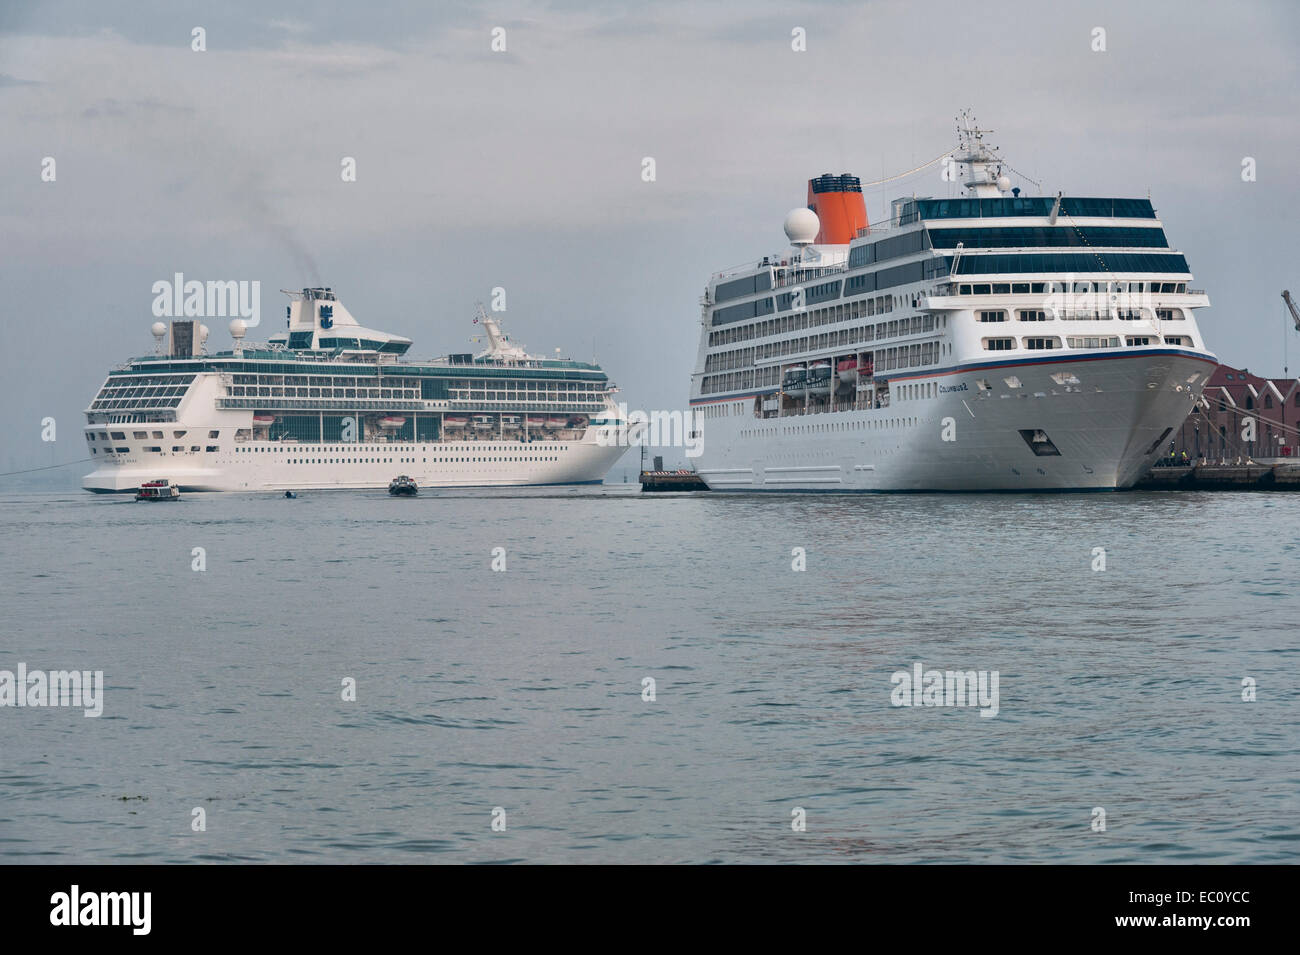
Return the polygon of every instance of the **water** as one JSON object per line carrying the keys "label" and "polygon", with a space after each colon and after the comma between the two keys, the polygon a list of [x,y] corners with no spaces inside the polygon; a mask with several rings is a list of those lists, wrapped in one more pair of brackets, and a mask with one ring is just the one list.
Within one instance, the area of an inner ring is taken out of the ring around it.
{"label": "water", "polygon": [[[939,496],[647,496],[614,488],[423,492],[418,499],[392,499],[382,492],[191,496],[173,505],[73,493],[0,493],[0,669],[103,669],[104,715],[92,720],[73,708],[0,708],[0,859],[7,862],[1295,862],[1300,844],[1300,698],[1296,692],[1300,495],[1243,493]],[[999,710],[891,706],[891,675],[919,661],[928,667],[999,671]],[[1241,702],[1243,677],[1258,681],[1258,702]],[[791,571],[793,547],[806,548],[807,571]],[[356,679],[357,702],[342,701],[342,679]],[[1106,809],[1106,832],[1092,832],[1093,807]],[[807,832],[791,831],[794,808],[806,810]],[[206,549],[206,571],[192,571],[192,548]],[[642,701],[642,678],[656,679],[656,701]],[[494,547],[505,548],[506,572],[491,570]],[[492,831],[493,807],[505,809],[506,832]],[[206,832],[192,832],[193,809],[205,810]],[[1095,547],[1106,548],[1106,571],[1093,571]]]}

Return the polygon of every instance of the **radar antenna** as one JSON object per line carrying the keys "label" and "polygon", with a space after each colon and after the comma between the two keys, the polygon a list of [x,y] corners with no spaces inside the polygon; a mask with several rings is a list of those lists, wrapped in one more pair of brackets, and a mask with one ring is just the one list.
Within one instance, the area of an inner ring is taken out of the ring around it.
{"label": "radar antenna", "polygon": [[957,118],[958,152],[953,158],[956,163],[966,167],[967,173],[963,184],[972,196],[979,198],[990,198],[999,197],[1010,188],[1010,180],[1003,174],[1002,161],[995,147],[985,142],[985,135],[994,131],[979,128],[969,107],[960,111]]}

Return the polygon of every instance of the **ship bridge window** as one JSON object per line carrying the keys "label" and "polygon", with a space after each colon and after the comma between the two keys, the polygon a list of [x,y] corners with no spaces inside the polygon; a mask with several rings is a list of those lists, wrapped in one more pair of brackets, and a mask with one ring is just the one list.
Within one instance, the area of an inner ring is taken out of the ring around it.
{"label": "ship bridge window", "polygon": [[1016,346],[1016,339],[1007,337],[1009,338],[987,338],[983,339],[983,348],[990,351],[1009,350],[1013,350]]}
{"label": "ship bridge window", "polygon": [[1049,320],[1050,317],[1046,311],[1041,309],[1022,309],[1017,312],[1018,320],[1024,322],[1040,322]]}
{"label": "ship bridge window", "polygon": [[1029,337],[1024,340],[1024,347],[1029,350],[1048,350],[1061,348],[1060,339],[1055,337]]}
{"label": "ship bridge window", "polygon": [[978,321],[982,323],[997,323],[1007,321],[1007,313],[1003,310],[980,310],[978,313]]}
{"label": "ship bridge window", "polygon": [[[1052,253],[970,254],[960,260],[958,272],[963,275],[1057,272],[1091,273],[1098,272],[1151,272],[1184,273],[1189,271],[1185,257],[1181,254],[1088,252],[1068,253]],[[1173,288],[1178,283],[1166,283]]]}

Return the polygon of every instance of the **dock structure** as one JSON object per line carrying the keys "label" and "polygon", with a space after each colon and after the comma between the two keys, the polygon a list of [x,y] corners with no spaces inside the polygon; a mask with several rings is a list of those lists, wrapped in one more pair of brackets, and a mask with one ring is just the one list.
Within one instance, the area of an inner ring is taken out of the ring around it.
{"label": "dock structure", "polygon": [[656,470],[639,472],[643,492],[664,492],[707,491],[708,487],[696,472],[684,468],[673,471]]}
{"label": "dock structure", "polygon": [[1281,464],[1277,465],[1249,464],[1245,465],[1204,465],[1181,467],[1156,467],[1135,485],[1134,490],[1253,490],[1300,491],[1300,464]]}

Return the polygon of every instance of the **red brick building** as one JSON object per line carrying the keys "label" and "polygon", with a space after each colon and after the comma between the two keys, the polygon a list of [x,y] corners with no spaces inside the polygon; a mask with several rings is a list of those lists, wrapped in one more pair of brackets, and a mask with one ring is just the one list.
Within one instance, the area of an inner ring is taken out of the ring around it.
{"label": "red brick building", "polygon": [[[1165,457],[1172,449],[1177,463],[1182,463],[1183,452],[1191,464],[1203,458],[1210,463],[1231,462],[1248,459],[1261,463],[1295,462],[1300,458],[1300,379],[1267,379],[1251,374],[1248,370],[1219,365],[1212,374],[1204,390],[1202,402],[1170,437],[1170,444],[1165,450]],[[1254,440],[1249,440],[1252,429]]]}

